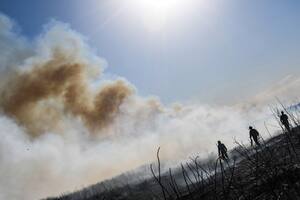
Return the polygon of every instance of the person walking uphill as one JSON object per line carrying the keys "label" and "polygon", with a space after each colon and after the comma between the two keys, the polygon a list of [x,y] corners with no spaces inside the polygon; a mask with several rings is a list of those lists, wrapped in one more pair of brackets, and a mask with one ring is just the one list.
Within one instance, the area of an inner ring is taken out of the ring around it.
{"label": "person walking uphill", "polygon": [[289,122],[288,117],[282,110],[281,113],[280,120],[282,124],[283,125],[285,125],[283,126],[287,129],[286,130],[290,132],[291,131]]}
{"label": "person walking uphill", "polygon": [[220,142],[222,141],[218,141],[218,146],[217,144],[218,148],[218,153],[220,158],[224,160],[225,160],[229,159],[227,154],[227,150],[226,146],[222,143]]}
{"label": "person walking uphill", "polygon": [[255,143],[258,147],[260,145],[259,140],[258,142],[259,132],[251,126],[249,126],[249,134],[251,142],[251,146],[253,146],[253,139]]}

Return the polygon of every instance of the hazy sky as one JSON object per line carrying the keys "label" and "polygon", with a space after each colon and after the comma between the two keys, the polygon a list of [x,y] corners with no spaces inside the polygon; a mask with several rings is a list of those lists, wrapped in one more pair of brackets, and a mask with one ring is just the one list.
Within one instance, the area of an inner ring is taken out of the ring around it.
{"label": "hazy sky", "polygon": [[[161,160],[184,160],[195,154],[204,158],[217,150],[216,141],[221,140],[229,149],[235,146],[233,138],[248,145],[248,125],[256,127],[263,136],[269,137],[264,125],[268,125],[271,132],[280,130],[268,107],[277,106],[270,101],[277,96],[286,106],[300,101],[298,97],[300,84],[300,0],[28,0],[0,0],[0,101],[0,199],[39,199],[60,194],[87,186],[154,161],[157,147],[162,147]],[[93,85],[98,87],[91,91],[89,81],[93,80],[96,69],[102,62],[74,30],[83,35],[89,44],[98,55],[106,60],[108,65],[102,78],[102,85],[95,81]],[[159,96],[166,107],[154,98],[142,98],[149,95]],[[118,76],[126,78],[131,84],[123,80],[107,81]],[[57,82],[52,74],[63,71]],[[173,106],[166,103],[183,102],[182,106]],[[132,85],[138,89],[138,95],[133,92]],[[71,29],[66,25],[52,19],[70,24]],[[235,104],[228,107],[222,104]],[[17,24],[16,31],[14,24],[11,19]],[[248,97],[250,102],[244,102]]]}
{"label": "hazy sky", "polygon": [[45,25],[52,19],[69,23],[71,27],[85,36],[90,44],[108,63],[107,73],[121,76],[126,78],[135,85],[141,95],[158,95],[163,102],[198,100],[206,103],[215,102],[219,103],[236,101],[255,94],[290,74],[299,75],[300,69],[300,0],[294,0],[131,0],[25,0],[1,0],[0,11],[14,19],[19,26],[22,33],[31,39],[40,33]]}

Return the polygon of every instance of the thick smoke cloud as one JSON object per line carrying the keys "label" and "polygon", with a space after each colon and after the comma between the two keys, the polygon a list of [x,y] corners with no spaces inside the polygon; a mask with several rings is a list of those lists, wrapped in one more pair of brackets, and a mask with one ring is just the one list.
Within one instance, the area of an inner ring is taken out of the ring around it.
{"label": "thick smoke cloud", "polygon": [[1,95],[0,107],[5,114],[16,119],[19,123],[27,128],[29,133],[36,135],[40,134],[48,130],[57,130],[58,124],[67,113],[80,117],[87,127],[92,131],[103,128],[110,124],[118,111],[118,108],[125,98],[129,96],[133,93],[133,89],[124,81],[119,80],[102,86],[98,91],[91,92],[88,87],[89,81],[89,71],[91,67],[81,48],[87,48],[82,42],[80,36],[66,31],[67,27],[61,23],[48,27],[47,33],[39,38],[37,45],[42,47],[40,54],[40,47],[35,50],[37,54],[23,60],[25,66],[21,66],[19,70],[10,71],[10,76],[0,89]]}
{"label": "thick smoke cloud", "polygon": [[153,161],[155,157],[155,151],[158,146],[162,147],[162,161],[186,159],[190,155],[200,154],[202,158],[215,151],[215,143],[219,138],[231,148],[233,144],[233,139],[247,141],[248,135],[246,127],[256,119],[264,119],[265,108],[260,107],[259,112],[240,106],[214,106],[194,104],[175,105],[163,106],[156,97],[143,98],[138,96],[134,87],[124,79],[106,80],[101,76],[105,67],[105,61],[97,56],[96,52],[86,45],[86,39],[65,24],[54,21],[50,22],[39,36],[33,40],[28,40],[17,33],[15,23],[4,15],[0,15],[0,95],[0,199],[19,199],[30,200],[53,196],[89,185],[111,177]]}

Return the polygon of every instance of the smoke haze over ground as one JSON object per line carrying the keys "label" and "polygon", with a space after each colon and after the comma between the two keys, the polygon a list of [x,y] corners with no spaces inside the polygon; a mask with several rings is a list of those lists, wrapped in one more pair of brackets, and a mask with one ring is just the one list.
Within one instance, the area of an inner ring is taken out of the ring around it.
{"label": "smoke haze over ground", "polygon": [[248,135],[247,126],[257,119],[265,120],[269,107],[265,107],[273,97],[283,95],[290,96],[300,84],[297,78],[288,77],[291,90],[283,89],[278,92],[271,88],[265,95],[259,95],[247,104],[230,106],[222,105],[204,105],[197,103],[166,105],[162,105],[156,97],[139,97],[136,88],[125,79],[120,77],[112,80],[105,80],[102,75],[105,65],[105,61],[97,56],[96,52],[87,45],[85,38],[73,30],[66,24],[60,22],[52,21],[44,27],[44,31],[33,40],[26,39],[15,30],[14,22],[4,15],[0,15],[0,91],[1,95],[0,104],[0,199],[37,199],[76,189],[106,179],[155,160],[155,151],[158,146],[162,146],[162,160],[177,160],[184,159],[193,154],[199,154],[204,158],[208,153],[215,152],[215,142],[220,139],[229,146],[233,147],[233,138],[247,142]]}

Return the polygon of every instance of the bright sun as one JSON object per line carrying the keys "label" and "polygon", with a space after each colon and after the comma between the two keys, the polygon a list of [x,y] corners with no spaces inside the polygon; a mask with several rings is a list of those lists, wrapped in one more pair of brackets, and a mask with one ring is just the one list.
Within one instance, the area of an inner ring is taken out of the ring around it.
{"label": "bright sun", "polygon": [[174,17],[180,12],[181,6],[183,6],[184,2],[189,1],[187,0],[130,0],[130,7],[132,11],[133,12],[138,14],[137,16],[142,18],[147,26],[151,28],[152,29],[162,29],[168,19]]}
{"label": "bright sun", "polygon": [[164,15],[176,8],[176,5],[178,5],[179,0],[137,0],[136,3],[140,8],[144,9],[144,11],[146,10],[154,12],[157,12]]}

